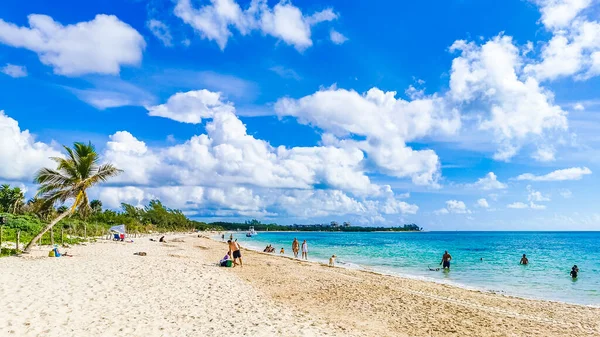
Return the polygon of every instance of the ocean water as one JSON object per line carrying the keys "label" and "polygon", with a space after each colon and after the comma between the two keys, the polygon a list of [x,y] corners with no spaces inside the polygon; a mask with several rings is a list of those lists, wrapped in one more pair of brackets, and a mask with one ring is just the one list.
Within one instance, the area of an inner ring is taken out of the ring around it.
{"label": "ocean water", "polygon": [[[468,288],[495,292],[527,298],[541,299],[588,305],[600,306],[600,232],[433,232],[411,233],[356,233],[322,232],[262,232],[248,239],[242,231],[233,235],[243,246],[261,250],[269,243],[276,248],[276,255],[284,246],[286,256],[292,256],[291,245],[294,238],[307,241],[309,249],[309,260],[327,262],[331,254],[337,254],[337,265],[457,285]],[[451,271],[429,271],[428,267],[438,268],[445,249],[452,255]],[[575,281],[568,274],[575,263],[581,272]],[[529,266],[518,265],[522,254],[528,254]]]}

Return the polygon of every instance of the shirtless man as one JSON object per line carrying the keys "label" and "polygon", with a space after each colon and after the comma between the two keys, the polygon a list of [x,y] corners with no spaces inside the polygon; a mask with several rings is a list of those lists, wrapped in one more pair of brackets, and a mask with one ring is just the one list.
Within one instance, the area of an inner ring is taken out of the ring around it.
{"label": "shirtless man", "polygon": [[240,245],[236,241],[228,240],[229,252],[229,253],[232,258],[234,266],[234,268],[237,264],[238,266],[237,259],[239,259],[239,264],[241,267],[243,266],[241,253],[240,249]]}
{"label": "shirtless man", "polygon": [[295,258],[298,258],[299,247],[299,243],[297,239],[295,237],[292,244],[292,250]]}
{"label": "shirtless man", "polygon": [[443,263],[443,268],[449,270],[450,268],[450,261],[452,257],[451,256],[448,252],[449,251],[445,251],[444,256],[443,254],[442,260],[440,263],[441,266]]}
{"label": "shirtless man", "polygon": [[520,264],[523,265],[528,265],[528,257],[527,259],[526,254],[523,254],[522,259],[521,257]]}

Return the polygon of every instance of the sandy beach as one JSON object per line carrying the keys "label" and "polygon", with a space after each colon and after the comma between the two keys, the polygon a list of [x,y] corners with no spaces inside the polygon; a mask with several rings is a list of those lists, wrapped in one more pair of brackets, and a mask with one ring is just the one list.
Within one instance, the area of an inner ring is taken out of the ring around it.
{"label": "sandy beach", "polygon": [[[468,290],[450,286],[328,266],[243,250],[244,268],[220,268],[215,265],[227,250],[225,244],[193,235],[170,236],[166,244],[151,242],[146,238],[134,239],[135,243],[121,243],[104,241],[68,249],[76,257],[46,258],[48,248],[43,247],[27,257],[0,258],[0,336],[314,336],[585,336],[600,335],[600,309],[553,302],[528,300]],[[147,256],[132,255],[139,251],[147,252]]]}

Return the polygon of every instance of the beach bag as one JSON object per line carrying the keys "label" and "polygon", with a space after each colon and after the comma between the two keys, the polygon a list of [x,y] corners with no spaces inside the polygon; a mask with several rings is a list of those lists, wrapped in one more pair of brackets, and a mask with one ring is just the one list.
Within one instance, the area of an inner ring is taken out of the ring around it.
{"label": "beach bag", "polygon": [[221,267],[232,267],[232,260],[225,260],[220,263]]}
{"label": "beach bag", "polygon": [[48,253],[48,257],[55,257],[55,253],[54,249],[52,250]]}

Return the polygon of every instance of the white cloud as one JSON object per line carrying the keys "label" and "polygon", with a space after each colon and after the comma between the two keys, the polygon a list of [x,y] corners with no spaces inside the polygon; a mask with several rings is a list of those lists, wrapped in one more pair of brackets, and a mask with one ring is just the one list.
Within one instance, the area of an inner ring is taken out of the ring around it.
{"label": "white cloud", "polygon": [[274,66],[269,69],[278,75],[283,78],[288,78],[298,80],[302,79],[301,78],[297,72],[292,69],[287,68],[282,66]]}
{"label": "white cloud", "polygon": [[98,15],[91,21],[64,26],[45,15],[33,14],[28,16],[29,27],[20,27],[0,19],[0,43],[19,48],[24,48],[36,52],[42,63],[53,67],[55,73],[68,76],[75,76],[94,73],[105,74],[119,74],[121,66],[128,65],[138,65],[141,61],[145,43],[144,39],[135,29],[111,15]]}
{"label": "white cloud", "polygon": [[162,22],[154,19],[150,19],[146,24],[148,28],[157,39],[161,41],[163,45],[169,47],[173,46],[172,40],[173,40],[170,30],[168,26]]}
{"label": "white cloud", "polygon": [[558,181],[575,180],[579,180],[583,178],[583,176],[591,174],[592,172],[589,168],[585,167],[574,167],[572,168],[562,169],[551,172],[545,175],[536,175],[529,173],[519,175],[516,179],[518,180],[541,181]]}
{"label": "white cloud", "polygon": [[540,192],[533,189],[531,186],[527,186],[528,196],[528,201],[533,202],[544,202],[551,201],[549,197],[544,195]]}
{"label": "white cloud", "polygon": [[580,12],[592,4],[592,0],[534,0],[539,5],[542,16],[541,21],[548,29],[559,29],[567,27]]}
{"label": "white cloud", "polygon": [[576,103],[573,107],[574,110],[581,111],[585,110],[585,108],[583,104],[581,103]]}
{"label": "white cloud", "polygon": [[533,203],[534,202],[530,202],[529,207],[534,210],[542,210],[546,209],[546,205],[542,205]]}
{"label": "white cloud", "polygon": [[461,55],[453,60],[450,82],[449,96],[456,102],[474,105],[482,114],[478,117],[478,125],[481,130],[494,132],[497,141],[500,146],[494,158],[498,160],[508,160],[515,155],[525,143],[540,139],[554,131],[563,131],[567,129],[566,112],[553,102],[553,94],[539,85],[536,79],[524,75],[521,79],[524,61],[511,37],[500,35],[480,46],[460,40],[451,45],[450,51],[461,51]]}
{"label": "white cloud", "polygon": [[11,64],[7,64],[6,66],[0,69],[0,73],[1,72],[11,77],[16,78],[26,77],[28,75],[25,67]]}
{"label": "white cloud", "polygon": [[[410,101],[395,98],[396,92],[383,92],[375,87],[362,95],[356,92],[332,87],[298,99],[284,98],[275,103],[275,110],[279,116],[292,116],[297,118],[300,123],[313,125],[327,132],[323,137],[323,143],[327,144],[360,148],[367,153],[370,161],[376,168],[386,174],[398,177],[410,177],[415,183],[436,185],[439,172],[439,159],[433,150],[416,151],[406,145],[406,141],[411,141],[435,133],[454,134],[460,127],[460,119],[456,110],[446,109],[443,99],[436,96],[421,96]],[[365,141],[357,141],[350,138],[352,134],[366,137]]]}
{"label": "white cloud", "polygon": [[503,189],[507,188],[507,185],[497,180],[497,177],[493,172],[489,172],[487,175],[482,178],[480,178],[474,183],[470,185],[470,186],[484,190],[488,190]]}
{"label": "white cloud", "polygon": [[191,26],[200,33],[203,38],[216,42],[223,51],[229,39],[233,35],[231,28],[235,27],[241,35],[246,35],[255,30],[259,30],[264,34],[272,36],[279,39],[301,51],[312,46],[311,33],[311,26],[321,22],[334,20],[338,17],[331,8],[313,14],[306,17],[299,8],[286,1],[281,1],[273,7],[269,7],[266,0],[254,0],[247,9],[243,10],[235,0],[211,0],[211,4],[205,5],[197,9],[193,7],[190,0],[178,0],[174,11],[175,15]]}
{"label": "white cloud", "polygon": [[61,153],[50,146],[44,143],[35,140],[35,137],[26,130],[21,130],[17,121],[7,116],[1,109],[0,111],[0,179],[8,180],[31,181],[36,171],[43,167],[54,167],[54,162],[48,157],[61,157]]}
{"label": "white cloud", "polygon": [[232,104],[228,102],[224,102],[221,93],[213,92],[204,89],[193,91],[176,93],[168,99],[167,103],[155,106],[147,107],[150,116],[156,116],[168,118],[177,121],[185,123],[200,124],[203,118],[212,118],[216,113],[223,112],[233,112],[234,108]]}
{"label": "white cloud", "polygon": [[546,28],[554,34],[549,42],[543,45],[540,61],[526,66],[525,71],[533,75],[540,81],[557,79],[563,77],[572,76],[581,81],[600,74],[600,23],[592,20],[586,16],[587,9],[593,4],[593,0],[537,0],[542,16],[542,21]]}
{"label": "white cloud", "polygon": [[540,146],[532,156],[532,157],[538,161],[543,162],[547,162],[554,161],[555,159],[555,151],[554,147],[550,146]]}
{"label": "white cloud", "polygon": [[530,207],[526,204],[521,202],[516,202],[507,205],[508,208],[519,209],[524,209]]}
{"label": "white cloud", "polygon": [[489,208],[489,205],[486,199],[484,198],[482,198],[477,200],[477,206],[481,208]]}
{"label": "white cloud", "polygon": [[447,201],[446,202],[446,207],[441,209],[434,212],[436,214],[447,214],[451,213],[458,214],[470,214],[471,212],[463,201],[453,200],[449,200]]}
{"label": "white cloud", "polygon": [[348,39],[348,38],[343,35],[335,30],[331,28],[330,33],[330,40],[334,43],[339,45],[344,43],[349,40]]}

